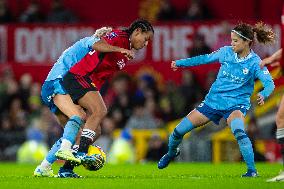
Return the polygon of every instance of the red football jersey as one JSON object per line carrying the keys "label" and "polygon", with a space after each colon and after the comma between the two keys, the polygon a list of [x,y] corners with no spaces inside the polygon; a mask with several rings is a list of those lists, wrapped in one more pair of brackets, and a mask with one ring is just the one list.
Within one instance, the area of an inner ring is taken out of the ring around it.
{"label": "red football jersey", "polygon": [[[104,82],[113,76],[115,72],[121,70],[126,65],[127,59],[123,54],[116,52],[107,53],[103,53],[95,51],[92,51],[85,55],[83,59],[82,59],[72,67],[71,66],[70,72],[78,75],[83,76],[88,75],[91,79],[98,89],[100,89]],[[111,45],[116,46],[130,50],[130,46],[129,35],[125,31],[119,30],[115,30],[103,38]]]}

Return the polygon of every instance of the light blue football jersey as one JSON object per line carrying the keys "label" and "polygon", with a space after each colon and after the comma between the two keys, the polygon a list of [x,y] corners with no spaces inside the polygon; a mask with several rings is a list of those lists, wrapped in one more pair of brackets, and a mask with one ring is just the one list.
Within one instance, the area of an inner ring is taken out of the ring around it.
{"label": "light blue football jersey", "polygon": [[63,78],[63,76],[67,73],[70,68],[80,60],[88,53],[93,50],[92,48],[93,44],[100,40],[101,39],[93,36],[89,36],[91,37],[86,37],[78,41],[70,47],[65,50],[53,66],[48,75],[45,81],[49,81],[54,80],[58,78]]}
{"label": "light blue football jersey", "polygon": [[210,107],[217,110],[225,110],[236,107],[240,107],[248,109],[250,108],[250,98],[253,92],[254,88],[254,83],[257,78],[262,82],[264,89],[259,93],[266,98],[272,93],[275,87],[273,80],[267,68],[260,69],[260,64],[261,60],[259,56],[251,50],[250,54],[246,57],[242,58],[238,58],[237,53],[234,52],[231,46],[225,46],[214,52],[210,54],[202,55],[190,58],[178,60],[176,62],[177,67],[185,67],[211,63],[215,62],[219,62],[221,66],[218,73],[217,78],[211,87],[209,92],[206,96],[204,102]]}

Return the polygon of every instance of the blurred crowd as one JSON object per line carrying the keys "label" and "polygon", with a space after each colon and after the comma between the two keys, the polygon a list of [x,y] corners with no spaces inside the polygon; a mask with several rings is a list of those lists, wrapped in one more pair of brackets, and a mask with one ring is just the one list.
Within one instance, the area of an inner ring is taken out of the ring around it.
{"label": "blurred crowd", "polygon": [[[143,18],[147,19],[152,22],[161,21],[201,21],[213,19],[214,17],[209,9],[203,0],[188,0],[188,5],[181,10],[177,10],[170,0],[141,0],[139,8],[139,16]],[[16,17],[11,12],[8,5],[7,0],[0,0],[0,23],[9,23],[13,22],[28,23],[74,23],[80,20],[75,13],[68,9],[64,4],[64,0],[52,0],[51,6],[49,12],[45,14],[42,10],[43,6],[39,0],[31,0],[28,6]]]}
{"label": "blurred crowd", "polygon": [[140,6],[140,11],[139,16],[147,19],[153,22],[158,21],[188,21],[186,22],[195,21],[204,21],[212,19],[214,19],[214,16],[207,5],[206,5],[205,1],[201,0],[188,0],[187,6],[180,8],[177,11],[177,7],[173,4],[171,0],[142,0]]}
{"label": "blurred crowd", "polygon": [[52,0],[51,7],[50,11],[46,14],[43,13],[40,1],[36,0],[31,0],[30,3],[22,13],[21,13],[18,18],[11,14],[11,12],[8,7],[7,0],[0,0],[0,24],[3,23],[19,22],[20,23],[74,23],[78,21],[78,20],[74,13],[67,9],[64,5],[63,1],[61,0]]}

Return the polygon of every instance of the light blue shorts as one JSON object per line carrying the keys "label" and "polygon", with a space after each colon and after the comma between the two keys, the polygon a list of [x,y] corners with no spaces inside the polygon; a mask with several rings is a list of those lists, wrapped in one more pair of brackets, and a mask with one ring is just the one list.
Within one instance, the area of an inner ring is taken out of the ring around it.
{"label": "light blue shorts", "polygon": [[221,119],[222,118],[223,118],[227,119],[233,111],[238,110],[240,110],[244,115],[245,117],[247,110],[247,109],[240,107],[234,107],[227,110],[216,110],[210,107],[204,103],[202,103],[195,109],[212,121],[216,124],[218,125]]}
{"label": "light blue shorts", "polygon": [[57,113],[56,112],[58,109],[56,105],[55,105],[53,101],[53,97],[57,94],[67,94],[65,90],[61,84],[62,80],[63,79],[59,78],[54,80],[49,81],[45,81],[42,86],[41,93],[41,97],[44,104],[48,106],[53,113]]}

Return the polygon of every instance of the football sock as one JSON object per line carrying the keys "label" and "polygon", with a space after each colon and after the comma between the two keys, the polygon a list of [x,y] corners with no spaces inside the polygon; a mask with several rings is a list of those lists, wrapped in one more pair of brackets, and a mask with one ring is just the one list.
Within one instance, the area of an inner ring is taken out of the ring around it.
{"label": "football sock", "polygon": [[57,159],[55,155],[55,154],[60,148],[62,140],[62,138],[60,138],[60,139],[56,141],[48,153],[45,159],[51,164],[53,164]]}
{"label": "football sock", "polygon": [[281,146],[281,151],[283,162],[283,168],[284,166],[284,128],[279,128],[278,130],[277,128],[276,134],[276,138],[278,142]]}
{"label": "football sock", "polygon": [[236,118],[231,121],[231,130],[235,137],[239,145],[240,150],[244,160],[245,161],[248,168],[248,169],[252,170],[256,170],[255,167],[254,158],[254,154],[251,142],[244,130],[244,124],[243,120],[239,118]]}
{"label": "football sock", "polygon": [[169,149],[168,154],[170,157],[174,157],[176,154],[178,145],[180,144],[182,140],[184,135],[194,129],[194,127],[191,122],[187,117],[186,117],[181,120],[181,121],[176,127],[173,132],[170,136],[169,139],[169,143],[168,145]]}
{"label": "football sock", "polygon": [[64,128],[64,130],[62,139],[62,143],[61,148],[64,149],[71,149],[71,147],[75,142],[76,137],[82,124],[83,124],[83,120],[78,116],[72,116],[68,121]]}
{"label": "football sock", "polygon": [[80,143],[78,151],[79,152],[87,153],[88,151],[88,147],[93,143],[93,139],[94,139],[96,133],[93,131],[89,129],[83,129],[80,139]]}

